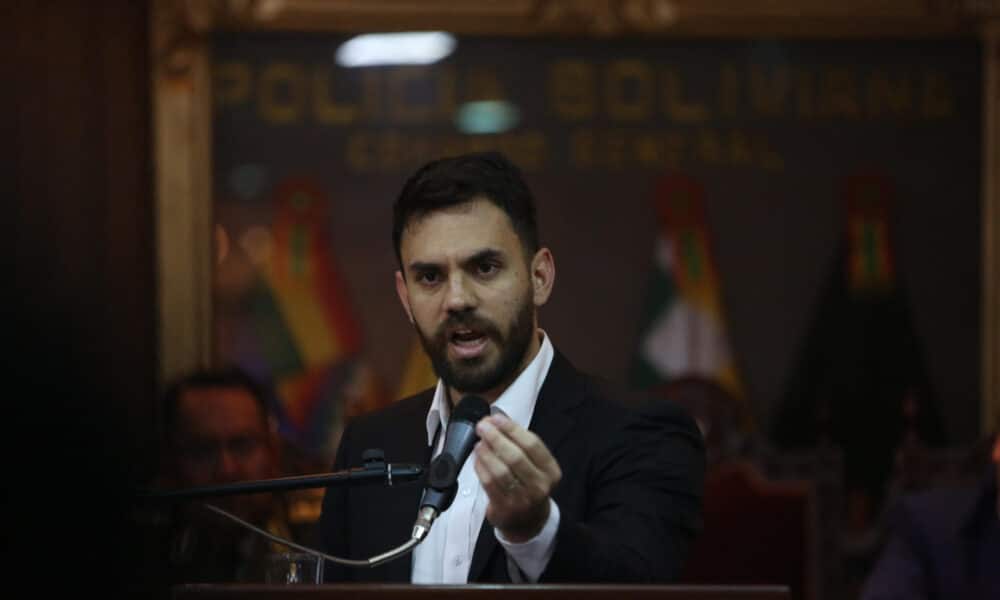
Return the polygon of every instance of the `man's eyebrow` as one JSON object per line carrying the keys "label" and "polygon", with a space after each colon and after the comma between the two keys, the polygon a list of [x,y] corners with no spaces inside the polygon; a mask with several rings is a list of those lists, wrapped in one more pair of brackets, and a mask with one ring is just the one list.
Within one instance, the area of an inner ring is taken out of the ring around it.
{"label": "man's eyebrow", "polygon": [[486,248],[475,253],[462,261],[463,265],[477,264],[484,261],[491,260],[504,260],[505,254],[500,250],[492,248]]}
{"label": "man's eyebrow", "polygon": [[425,262],[419,261],[413,261],[408,266],[408,270],[415,271],[424,271],[436,269],[441,267],[436,263]]}
{"label": "man's eyebrow", "polygon": [[[503,260],[506,255],[502,250],[491,248],[485,248],[474,253],[461,261],[463,266],[477,263],[488,260]],[[421,272],[433,270],[442,268],[440,264],[435,262],[413,261],[407,265],[408,270]]]}

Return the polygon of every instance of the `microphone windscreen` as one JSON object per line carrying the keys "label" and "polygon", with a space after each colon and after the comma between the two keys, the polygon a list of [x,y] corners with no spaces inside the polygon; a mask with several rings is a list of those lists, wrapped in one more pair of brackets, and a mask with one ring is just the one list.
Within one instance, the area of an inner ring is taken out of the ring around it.
{"label": "microphone windscreen", "polygon": [[482,398],[475,395],[468,395],[463,398],[456,407],[450,420],[457,421],[467,421],[472,423],[476,423],[490,413],[489,404]]}

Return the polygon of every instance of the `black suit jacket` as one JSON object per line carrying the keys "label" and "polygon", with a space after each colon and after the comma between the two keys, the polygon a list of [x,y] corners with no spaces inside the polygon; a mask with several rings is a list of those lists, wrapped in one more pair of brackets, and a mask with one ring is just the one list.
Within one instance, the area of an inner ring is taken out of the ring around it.
{"label": "black suit jacket", "polygon": [[[529,429],[535,432],[552,452],[564,475],[552,494],[561,514],[554,552],[539,582],[669,582],[677,576],[694,534],[699,529],[705,453],[699,432],[691,418],[675,405],[665,401],[649,401],[637,408],[628,408],[623,398],[612,398],[605,386],[582,374],[557,352],[541,389]],[[406,541],[410,536],[422,490],[421,482],[388,487],[382,485],[328,488],[324,499],[320,535],[325,551],[336,556],[362,559],[377,555]],[[426,418],[434,392],[433,388],[371,414],[357,418],[345,428],[334,469],[361,466],[361,454],[368,448],[383,448],[387,462],[429,462],[431,450],[427,441]],[[490,524],[484,520],[470,565],[469,582],[509,582],[506,555]],[[348,569],[327,562],[327,581],[410,582],[412,557],[406,557],[373,569]]]}

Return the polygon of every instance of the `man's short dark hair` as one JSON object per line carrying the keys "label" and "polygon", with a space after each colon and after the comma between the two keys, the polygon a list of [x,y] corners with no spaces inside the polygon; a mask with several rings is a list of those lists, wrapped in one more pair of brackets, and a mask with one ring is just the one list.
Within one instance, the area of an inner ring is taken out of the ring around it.
{"label": "man's short dark hair", "polygon": [[462,204],[481,198],[488,200],[507,214],[529,260],[539,249],[538,235],[534,197],[522,177],[519,169],[499,152],[483,152],[444,158],[433,161],[420,168],[406,182],[393,207],[393,242],[397,260],[402,268],[401,241],[403,232],[410,222],[435,211]]}
{"label": "man's short dark hair", "polygon": [[163,435],[165,441],[171,442],[178,433],[180,405],[181,396],[188,390],[214,388],[237,388],[245,390],[255,399],[262,421],[266,424],[271,413],[269,388],[252,377],[240,367],[230,366],[225,368],[199,370],[186,375],[172,382],[162,395]]}

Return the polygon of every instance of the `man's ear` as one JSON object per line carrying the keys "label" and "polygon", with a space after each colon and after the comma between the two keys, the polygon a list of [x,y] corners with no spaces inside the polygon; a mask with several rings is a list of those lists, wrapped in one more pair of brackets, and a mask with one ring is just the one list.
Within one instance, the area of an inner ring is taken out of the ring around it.
{"label": "man's ear", "polygon": [[405,280],[400,270],[395,271],[395,281],[397,294],[409,321],[413,324],[414,320],[410,307],[408,296],[408,291]]}
{"label": "man's ear", "polygon": [[555,275],[555,270],[554,259],[551,252],[548,248],[543,247],[536,252],[531,263],[531,280],[533,291],[533,299],[535,306],[539,307],[545,304],[551,294],[554,285]]}

